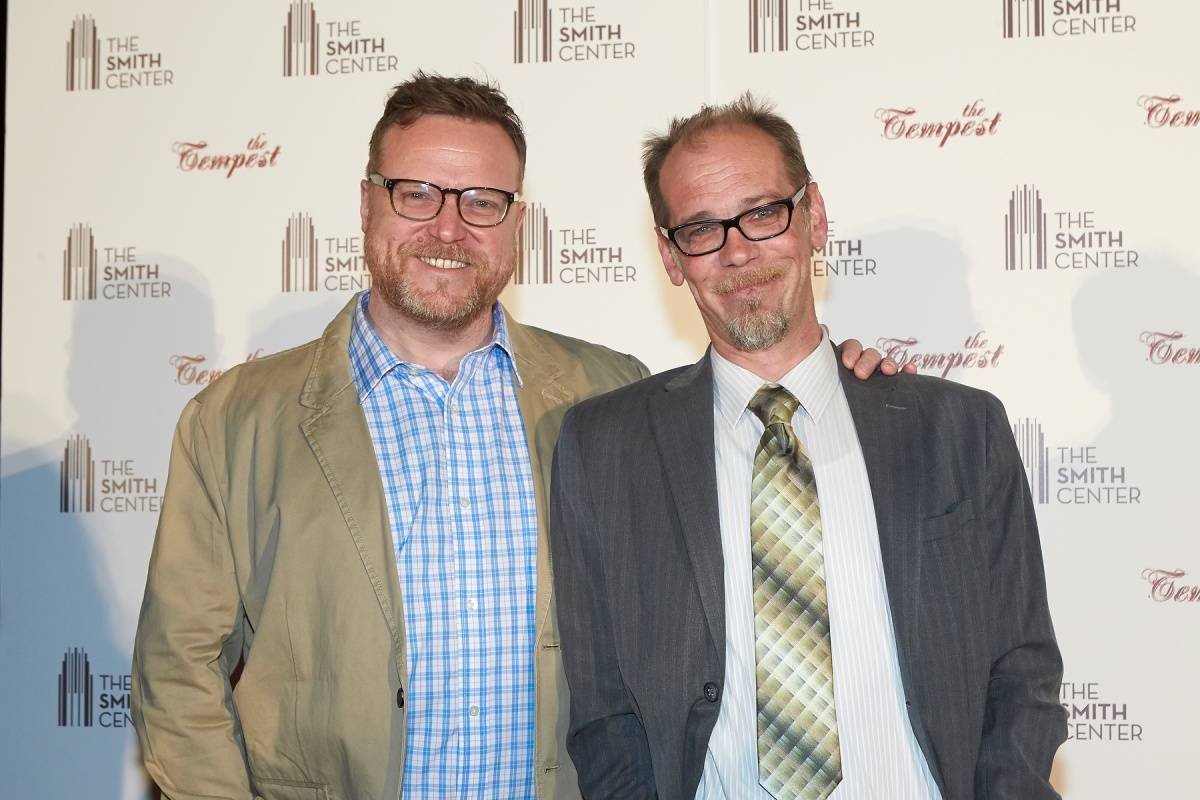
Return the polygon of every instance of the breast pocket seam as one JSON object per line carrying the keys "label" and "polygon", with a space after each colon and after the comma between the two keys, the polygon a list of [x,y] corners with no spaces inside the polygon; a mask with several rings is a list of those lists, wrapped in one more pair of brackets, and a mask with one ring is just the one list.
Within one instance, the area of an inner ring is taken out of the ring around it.
{"label": "breast pocket seam", "polygon": [[924,519],[920,523],[920,537],[922,541],[935,541],[959,534],[971,523],[975,520],[974,509],[970,498],[964,498],[950,512]]}
{"label": "breast pocket seam", "polygon": [[322,800],[328,800],[329,796],[327,784],[322,783],[275,778],[269,778],[253,776],[254,784],[259,784],[263,787],[273,787],[281,789],[314,790]]}

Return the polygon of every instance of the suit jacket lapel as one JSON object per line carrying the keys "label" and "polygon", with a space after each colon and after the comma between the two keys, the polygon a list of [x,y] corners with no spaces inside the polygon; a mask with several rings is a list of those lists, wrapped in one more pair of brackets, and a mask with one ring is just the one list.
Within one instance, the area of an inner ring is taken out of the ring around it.
{"label": "suit jacket lapel", "polygon": [[849,370],[841,369],[841,375],[845,392],[858,435],[870,483],[878,529],[883,564],[898,644],[915,643],[920,562],[920,553],[917,535],[919,520],[918,502],[924,477],[922,448],[913,438],[918,417],[914,398],[891,385],[882,389],[857,381]]}
{"label": "suit jacket lapel", "polygon": [[707,353],[701,360],[668,383],[663,392],[652,396],[650,400],[651,424],[680,522],[702,603],[717,652],[723,654],[725,649],[724,570],[718,504],[714,443],[713,379],[710,359]]}
{"label": "suit jacket lapel", "polygon": [[349,534],[353,538],[367,578],[371,583],[393,642],[395,664],[402,683],[407,680],[402,597],[397,574],[394,548],[382,481],[374,454],[374,448],[349,368],[348,345],[353,309],[358,300],[356,296],[327,327],[317,347],[300,402],[314,412],[301,423],[301,428],[335,498]]}
{"label": "suit jacket lapel", "polygon": [[[910,698],[913,693],[913,662],[911,656],[919,646],[919,594],[921,579],[920,504],[928,471],[925,464],[926,452],[917,397],[899,387],[897,381],[858,381],[850,370],[842,368],[839,373],[857,432],[870,484],[878,531],[882,561],[892,616],[903,689]],[[909,711],[915,734],[938,786],[944,786],[937,755],[916,707],[910,706]]]}

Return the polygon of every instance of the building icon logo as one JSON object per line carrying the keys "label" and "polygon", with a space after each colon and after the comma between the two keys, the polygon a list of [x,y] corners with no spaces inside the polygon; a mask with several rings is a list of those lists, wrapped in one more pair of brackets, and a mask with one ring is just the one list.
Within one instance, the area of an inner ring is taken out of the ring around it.
{"label": "building icon logo", "polygon": [[1042,270],[1047,269],[1047,235],[1046,214],[1040,194],[1035,186],[1022,186],[1012,190],[1005,215],[1005,269],[1009,271]]}
{"label": "building icon logo", "polygon": [[788,0],[747,0],[749,20],[749,53],[766,52],[782,52],[788,50],[788,27],[789,23]]}
{"label": "building icon logo", "polygon": [[95,462],[89,440],[81,434],[77,434],[67,439],[60,464],[60,512],[65,513],[88,512],[95,511]]}
{"label": "building icon logo", "polygon": [[548,0],[516,0],[516,9],[514,13],[514,63],[528,63],[549,62],[551,58],[550,40],[551,36],[551,11]]}
{"label": "building icon logo", "polygon": [[72,648],[64,653],[58,680],[58,719],[57,723],[59,727],[92,727],[94,723],[93,712],[93,677],[87,652],[80,648]]}
{"label": "building icon logo", "polygon": [[1045,33],[1045,15],[1044,0],[1003,0],[1003,32],[1004,38],[1016,38],[1043,37]]}
{"label": "building icon logo", "polygon": [[63,255],[62,292],[64,300],[94,300],[97,296],[97,252],[91,227],[83,224],[77,224],[70,229]]}
{"label": "building icon logo", "polygon": [[520,258],[514,274],[514,283],[518,285],[548,284],[553,282],[551,259],[553,248],[553,235],[547,213],[541,204],[530,203],[522,227],[519,244]]}
{"label": "building icon logo", "polygon": [[283,73],[285,77],[318,75],[319,31],[313,3],[306,0],[295,0],[290,5],[283,31]]}
{"label": "building icon logo", "polygon": [[66,44],[66,91],[96,90],[100,85],[100,63],[99,38],[94,19],[87,15],[82,15],[73,21],[70,34]]}
{"label": "building icon logo", "polygon": [[1013,423],[1013,432],[1035,501],[1039,504],[1049,504],[1050,456],[1043,429],[1036,418],[1022,418]]}
{"label": "building icon logo", "polygon": [[317,292],[317,240],[311,216],[304,213],[296,213],[288,219],[282,244],[281,287],[282,292]]}

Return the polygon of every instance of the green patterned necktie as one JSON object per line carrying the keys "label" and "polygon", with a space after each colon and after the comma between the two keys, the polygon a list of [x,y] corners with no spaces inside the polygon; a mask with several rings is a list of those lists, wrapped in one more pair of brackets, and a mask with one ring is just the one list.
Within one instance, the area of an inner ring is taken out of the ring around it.
{"label": "green patterned necktie", "polygon": [[761,785],[777,800],[825,800],[842,779],[841,761],[836,719],[831,640],[817,487],[811,461],[797,439],[791,421],[799,403],[791,393],[775,384],[761,387],[747,406],[766,426],[755,454],[751,493],[751,545],[755,631],[759,776]]}

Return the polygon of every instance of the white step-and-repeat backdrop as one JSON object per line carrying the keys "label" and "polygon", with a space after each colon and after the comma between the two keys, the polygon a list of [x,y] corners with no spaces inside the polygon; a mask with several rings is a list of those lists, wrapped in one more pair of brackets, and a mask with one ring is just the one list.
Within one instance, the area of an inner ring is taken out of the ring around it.
{"label": "white step-and-repeat backdrop", "polygon": [[864,0],[470,0],[452,3],[14,0],[9,2],[3,265],[3,459],[0,556],[0,769],[6,798],[140,798],[147,792],[129,719],[130,652],[175,420],[185,400],[233,364],[313,338],[351,292],[368,286],[356,209],[368,137],[390,87],[418,68],[496,79],[527,124],[530,146],[527,226],[538,226],[504,300],[520,319],[632,352],[658,370],[696,359],[706,340],[687,290],[671,287],[659,266],[639,170],[639,140],[673,116],[751,90],[770,97],[797,126],[826,200],[835,233],[814,265],[821,314],[838,338],[854,335],[931,373],[989,389],[1004,399],[1025,460],[1041,526],[1054,615],[1067,667],[1060,695],[1071,723],[1053,778],[1068,799],[1200,797],[1196,729],[1200,716],[1200,526],[1196,512],[1196,403],[1200,393],[1200,250],[1196,244],[1200,163],[1200,5],[1162,0],[935,0],[919,4]]}

